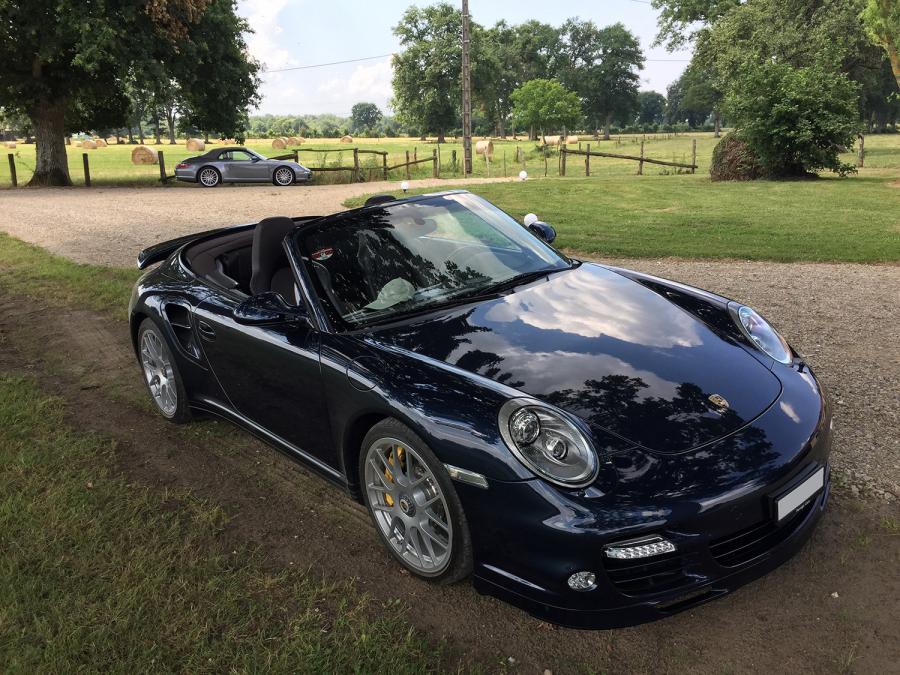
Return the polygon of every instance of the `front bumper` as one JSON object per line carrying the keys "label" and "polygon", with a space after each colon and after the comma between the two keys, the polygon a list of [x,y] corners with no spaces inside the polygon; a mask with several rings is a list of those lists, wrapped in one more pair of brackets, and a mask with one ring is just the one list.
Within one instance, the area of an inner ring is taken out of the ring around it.
{"label": "front bumper", "polygon": [[[471,531],[476,560],[474,588],[515,605],[544,620],[576,628],[617,628],[662,618],[721,596],[778,567],[802,547],[823,512],[829,496],[830,476],[831,415],[814,377],[808,371],[786,381],[781,397],[767,412],[735,435],[693,452],[667,457],[638,452],[610,458],[597,484],[584,490],[563,491],[539,480],[516,482],[491,481],[487,491],[463,485],[458,488],[466,512],[487,513]],[[639,560],[615,561],[604,555],[604,546],[650,535],[662,536],[676,545],[676,552]],[[774,516],[774,500],[824,467],[825,486],[779,524]],[[596,574],[596,589],[584,593],[568,588],[567,577],[581,570]]]}

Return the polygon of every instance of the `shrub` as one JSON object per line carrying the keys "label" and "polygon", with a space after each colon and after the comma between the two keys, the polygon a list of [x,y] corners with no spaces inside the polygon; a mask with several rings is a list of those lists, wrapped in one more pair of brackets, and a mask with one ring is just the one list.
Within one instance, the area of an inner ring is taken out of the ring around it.
{"label": "shrub", "polygon": [[746,66],[730,83],[725,102],[725,113],[736,128],[741,130],[740,139],[749,146],[770,177],[796,177],[827,169],[844,176],[855,169],[839,161],[839,154],[842,148],[852,147],[858,130],[858,86],[845,75],[820,66],[794,67],[786,62],[767,62]]}
{"label": "shrub", "polygon": [[746,142],[741,139],[737,133],[731,132],[724,136],[716,146],[713,152],[710,173],[712,181],[726,181],[753,180],[764,177],[766,173],[753,151]]}

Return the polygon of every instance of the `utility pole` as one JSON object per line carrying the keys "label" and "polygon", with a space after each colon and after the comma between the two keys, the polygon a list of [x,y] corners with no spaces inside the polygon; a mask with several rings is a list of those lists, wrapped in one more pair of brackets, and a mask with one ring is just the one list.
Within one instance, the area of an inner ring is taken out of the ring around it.
{"label": "utility pole", "polygon": [[470,64],[470,48],[469,9],[468,0],[462,0],[462,101],[464,168],[464,175],[472,175],[472,115]]}

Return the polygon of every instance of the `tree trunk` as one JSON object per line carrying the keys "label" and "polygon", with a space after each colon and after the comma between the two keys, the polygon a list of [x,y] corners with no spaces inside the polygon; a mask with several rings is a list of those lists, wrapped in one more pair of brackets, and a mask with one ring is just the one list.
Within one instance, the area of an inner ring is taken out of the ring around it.
{"label": "tree trunk", "polygon": [[168,130],[169,142],[170,145],[174,145],[178,142],[176,141],[175,128],[175,118],[174,109],[166,112],[166,118]]}
{"label": "tree trunk", "polygon": [[604,130],[604,137],[603,135],[604,140],[610,140],[610,130],[612,117],[611,113],[607,115]]}
{"label": "tree trunk", "polygon": [[161,131],[160,120],[158,112],[154,115],[154,122],[155,144],[160,145],[162,144],[161,135]]}
{"label": "tree trunk", "polygon": [[718,139],[721,135],[721,115],[719,111],[714,111],[714,137]]}
{"label": "tree trunk", "polygon": [[440,129],[438,133],[437,142],[438,144],[442,144],[446,143],[445,134],[443,129]]}
{"label": "tree trunk", "polygon": [[888,53],[891,67],[899,90],[900,88],[900,52],[896,47],[888,46]]}
{"label": "tree trunk", "polygon": [[143,145],[145,144],[145,139],[144,132],[141,119],[138,122],[138,129],[140,144]]}
{"label": "tree trunk", "polygon": [[135,141],[133,133],[133,129],[130,125],[128,128],[128,143],[131,144],[135,144]]}
{"label": "tree trunk", "polygon": [[34,173],[28,186],[68,186],[72,185],[68,170],[65,137],[65,119],[66,101],[62,99],[51,101],[42,98],[29,113],[34,126],[36,145],[36,161]]}

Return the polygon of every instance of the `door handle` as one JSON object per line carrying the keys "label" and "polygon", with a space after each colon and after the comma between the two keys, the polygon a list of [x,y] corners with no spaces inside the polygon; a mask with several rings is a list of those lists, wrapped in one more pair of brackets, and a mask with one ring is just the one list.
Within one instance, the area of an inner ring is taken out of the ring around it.
{"label": "door handle", "polygon": [[213,341],[216,337],[216,333],[212,326],[211,326],[206,322],[201,320],[198,324],[198,331],[203,339],[207,341]]}

